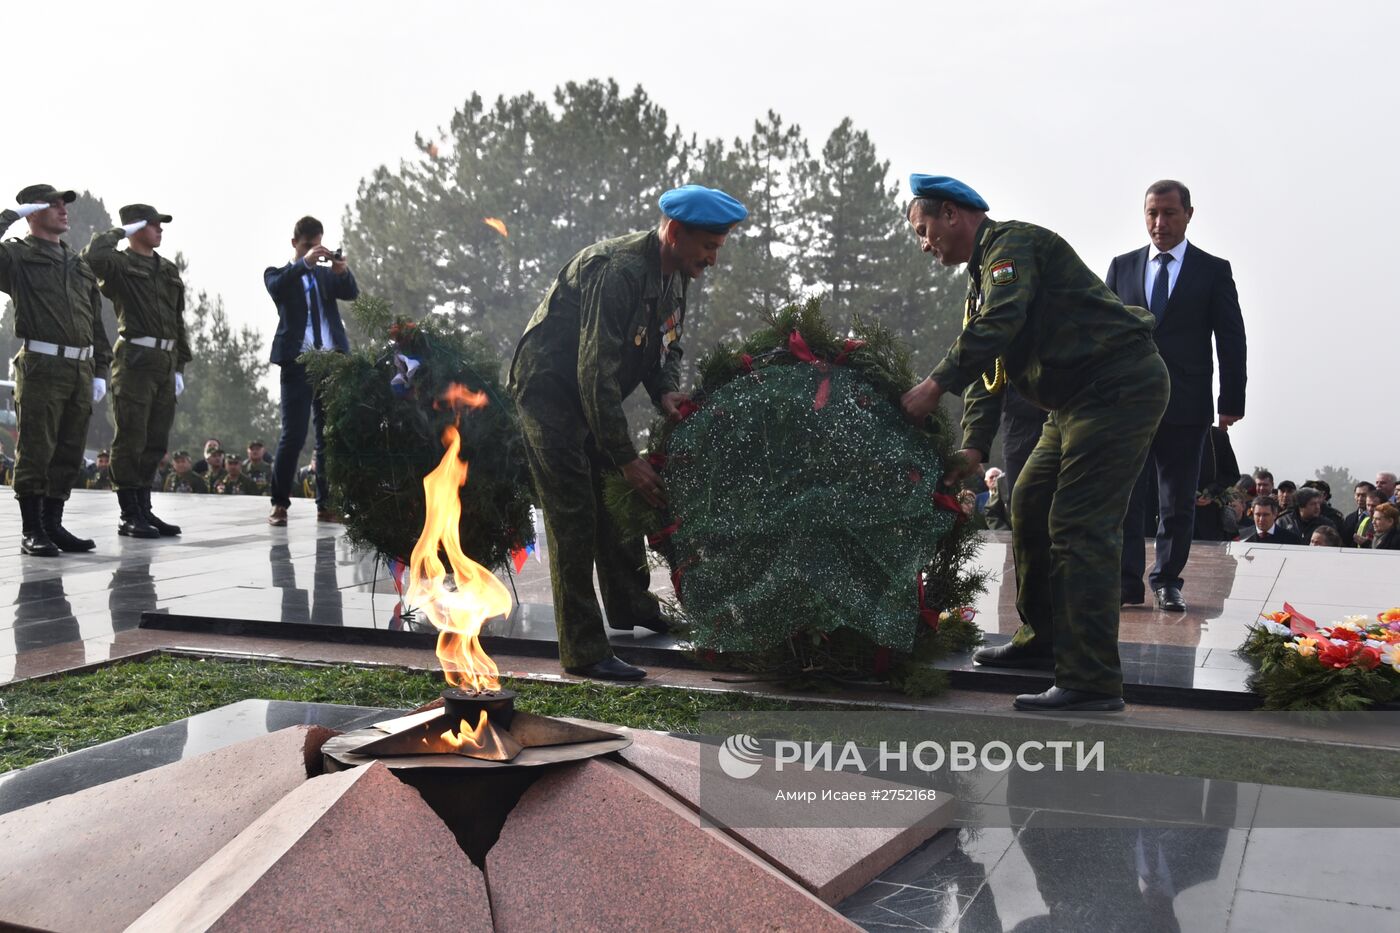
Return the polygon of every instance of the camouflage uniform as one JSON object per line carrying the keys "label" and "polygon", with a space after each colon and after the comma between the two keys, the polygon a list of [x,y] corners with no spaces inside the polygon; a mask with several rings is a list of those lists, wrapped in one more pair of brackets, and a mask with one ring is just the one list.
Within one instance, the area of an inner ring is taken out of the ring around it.
{"label": "camouflage uniform", "polygon": [[[185,291],[176,263],[157,255],[148,256],[115,247],[126,234],[120,227],[96,234],[82,254],[99,277],[101,291],[114,303],[120,336],[116,344],[111,386],[116,428],[112,446],[112,476],[116,489],[146,489],[167,447],[176,404],[174,377],[192,358],[184,321]],[[151,338],[159,342],[171,342],[170,348],[138,346],[130,342],[138,338]]]}
{"label": "camouflage uniform", "polygon": [[637,458],[622,402],[640,384],[658,406],[665,393],[678,391],[682,351],[679,341],[684,314],[687,279],[678,272],[667,282],[661,274],[659,237],[654,231],[635,233],[594,244],[570,259],[535,312],[517,346],[510,371],[510,388],[518,408],[534,485],[545,518],[561,662],[566,667],[586,667],[612,655],[592,583],[596,563],[604,607],[610,621],[620,627],[658,618],[659,608],[650,586],[642,541],[621,539],[602,501],[602,476]]}
{"label": "camouflage uniform", "polygon": [[215,493],[227,495],[260,495],[261,491],[258,486],[248,475],[240,473],[237,477],[225,473],[220,475],[218,481],[212,484]]}
{"label": "camouflage uniform", "polygon": [[246,464],[243,474],[252,480],[260,494],[267,494],[270,488],[271,478],[271,468],[264,460],[253,463]]}
{"label": "camouflage uniform", "polygon": [[[35,341],[90,352],[88,359],[74,359],[22,349],[14,359],[15,395],[19,424],[13,484],[16,498],[40,496],[67,501],[82,472],[84,450],[93,403],[93,378],[107,378],[112,356],[109,340],[102,323],[97,278],[87,263],[64,243],[52,243],[32,236],[0,242],[0,289],[12,297],[15,309],[15,337],[21,341]],[[16,211],[0,211],[0,233],[19,219]]]}
{"label": "camouflage uniform", "polygon": [[209,492],[209,488],[204,479],[191,470],[183,474],[172,470],[166,478],[163,487],[163,492],[174,493],[196,493],[203,494]]}
{"label": "camouflage uniform", "polygon": [[1167,402],[1169,379],[1152,337],[1153,317],[1144,309],[1125,307],[1057,234],[1029,223],[983,221],[968,267],[969,323],[932,377],[947,391],[965,392],[964,446],[988,453],[1000,417],[1001,397],[989,391],[984,378],[1000,360],[1009,383],[1024,397],[1050,412],[1042,434],[1012,493],[1012,535],[1017,574],[1017,607],[1023,624],[1017,642],[1040,638],[1052,643],[1056,686],[1121,696],[1122,678],[1118,652],[1120,532],[1129,496]]}
{"label": "camouflage uniform", "polygon": [[96,490],[109,490],[113,488],[112,470],[109,468],[95,469],[91,476],[86,479],[85,488]]}

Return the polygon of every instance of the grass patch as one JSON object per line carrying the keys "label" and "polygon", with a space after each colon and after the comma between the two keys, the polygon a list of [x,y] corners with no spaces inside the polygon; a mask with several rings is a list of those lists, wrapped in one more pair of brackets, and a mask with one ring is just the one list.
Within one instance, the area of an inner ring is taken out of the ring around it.
{"label": "grass patch", "polygon": [[[162,657],[147,661],[117,664],[88,673],[19,683],[0,688],[0,773],[250,698],[409,709],[436,697],[444,687],[440,673],[346,666],[306,667],[288,664]],[[714,693],[662,688],[506,681],[517,694],[517,708],[543,715],[580,717],[638,728],[693,732],[701,711],[830,709],[830,705],[791,703],[735,693]]]}
{"label": "grass patch", "polygon": [[[913,714],[867,710],[863,717],[847,708],[817,701],[792,702],[735,692],[709,692],[669,688],[506,681],[517,694],[517,707],[541,715],[579,717],[638,728],[683,732],[700,732],[700,714],[719,712],[843,712],[799,721],[776,715],[767,729],[762,716],[747,729],[754,734],[875,745],[879,740],[1005,742],[1062,740],[1106,743],[1109,770],[1208,778],[1400,797],[1400,752],[1294,740],[1084,723],[1071,727],[1024,718],[971,716],[947,709]],[[408,709],[435,698],[443,687],[441,673],[347,666],[301,666],[283,663],[161,656],[147,661],[116,664],[92,672],[0,687],[0,773],[249,698]]]}

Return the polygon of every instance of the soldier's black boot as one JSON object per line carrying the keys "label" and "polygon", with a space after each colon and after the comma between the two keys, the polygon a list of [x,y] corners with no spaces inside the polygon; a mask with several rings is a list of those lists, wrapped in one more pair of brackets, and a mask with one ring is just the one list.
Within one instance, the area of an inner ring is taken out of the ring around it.
{"label": "soldier's black boot", "polygon": [[59,556],[59,549],[49,538],[43,527],[43,496],[26,496],[18,499],[22,520],[22,534],[21,547],[23,552],[35,556]]}
{"label": "soldier's black boot", "polygon": [[62,499],[47,497],[42,499],[42,525],[50,540],[61,550],[67,552],[86,552],[95,548],[95,542],[91,539],[78,538],[64,528],[62,522],[66,501]]}
{"label": "soldier's black boot", "polygon": [[136,489],[121,489],[117,491],[120,508],[121,522],[117,529],[119,535],[150,539],[160,537],[160,532],[149,524],[142,513]]}
{"label": "soldier's black boot", "polygon": [[137,499],[140,511],[146,522],[152,527],[156,529],[160,536],[177,536],[181,534],[181,528],[163,521],[154,515],[151,509],[152,490],[148,487],[144,487],[136,490]]}

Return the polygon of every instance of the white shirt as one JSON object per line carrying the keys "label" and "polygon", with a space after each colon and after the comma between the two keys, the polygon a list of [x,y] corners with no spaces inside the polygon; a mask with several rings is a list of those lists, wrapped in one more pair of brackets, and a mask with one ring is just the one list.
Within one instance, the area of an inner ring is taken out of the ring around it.
{"label": "white shirt", "polygon": [[[1178,280],[1188,242],[1184,237],[1181,242],[1167,253],[1173,257],[1173,261],[1168,265],[1168,296],[1169,298]],[[1156,251],[1153,247],[1149,246],[1149,261],[1145,264],[1144,277],[1144,295],[1150,304],[1154,284],[1160,264],[1158,257],[1166,254]]]}
{"label": "white shirt", "polygon": [[[316,348],[312,325],[313,319],[310,308],[318,307],[320,311],[321,335],[321,349],[334,349],[328,325],[324,302],[319,300],[319,292],[314,275],[306,274],[301,277],[306,297],[308,310],[307,324],[302,347],[303,352]],[[311,269],[303,257],[299,262],[308,269]]]}

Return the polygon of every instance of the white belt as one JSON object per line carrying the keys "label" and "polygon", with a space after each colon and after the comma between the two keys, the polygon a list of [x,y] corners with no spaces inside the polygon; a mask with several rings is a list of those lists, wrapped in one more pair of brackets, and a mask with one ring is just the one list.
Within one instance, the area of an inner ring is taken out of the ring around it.
{"label": "white belt", "polygon": [[150,337],[139,337],[135,338],[126,338],[126,342],[138,346],[169,351],[174,349],[176,341],[173,339],[161,339]]}
{"label": "white belt", "polygon": [[63,357],[67,359],[87,360],[93,357],[93,347],[71,347],[42,341],[25,339],[23,346],[25,350],[44,355]]}

